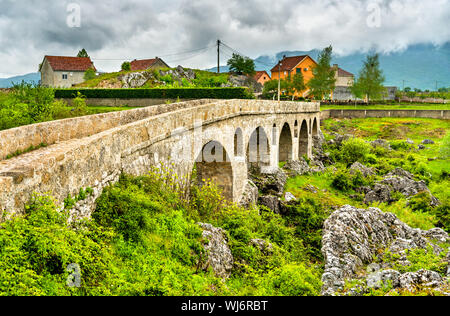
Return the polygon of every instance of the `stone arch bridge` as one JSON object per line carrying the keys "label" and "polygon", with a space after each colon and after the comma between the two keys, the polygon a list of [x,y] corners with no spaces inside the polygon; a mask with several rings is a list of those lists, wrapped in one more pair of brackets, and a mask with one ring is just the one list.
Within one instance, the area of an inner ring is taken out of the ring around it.
{"label": "stone arch bridge", "polygon": [[[296,160],[300,157],[312,155],[312,137],[318,133],[320,126],[320,104],[312,102],[282,102],[251,100],[197,100],[171,104],[44,123],[17,128],[0,132],[0,210],[6,210],[11,213],[20,213],[34,193],[51,194],[61,206],[67,195],[76,196],[81,189],[92,188],[94,193],[85,200],[78,202],[72,211],[73,217],[85,217],[90,215],[95,205],[95,200],[106,186],[117,181],[121,173],[140,175],[147,173],[150,167],[161,163],[172,166],[177,174],[184,177],[196,169],[199,180],[210,179],[222,188],[226,199],[239,202],[248,180],[248,166],[258,166],[263,173],[270,173],[277,169],[280,161]],[[8,159],[8,155],[44,143],[48,146]]]}

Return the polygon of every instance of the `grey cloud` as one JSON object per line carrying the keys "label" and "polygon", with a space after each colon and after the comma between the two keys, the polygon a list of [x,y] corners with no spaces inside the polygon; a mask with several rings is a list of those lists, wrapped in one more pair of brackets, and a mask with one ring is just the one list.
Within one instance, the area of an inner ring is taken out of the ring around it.
{"label": "grey cloud", "polygon": [[[35,71],[35,65],[46,53],[73,54],[83,47],[98,58],[123,58],[159,56],[169,53],[194,49],[211,45],[219,38],[240,51],[252,57],[287,50],[308,50],[332,44],[336,52],[346,54],[356,51],[365,51],[375,48],[384,52],[395,51],[413,44],[424,43],[442,44],[450,40],[450,30],[448,23],[450,12],[450,2],[446,0],[425,1],[421,0],[270,0],[229,0],[225,1],[195,0],[148,1],[142,0],[123,1],[115,0],[100,1],[84,0],[63,1],[49,0],[26,0],[22,1],[0,0],[0,57],[19,71]],[[69,28],[66,24],[66,5],[71,2],[79,3],[82,9],[81,28]],[[378,3],[381,8],[381,24],[379,28],[369,28],[366,22],[369,13],[366,6],[370,3]],[[186,61],[188,66],[207,67],[215,64],[214,50],[210,53]],[[118,65],[106,64],[101,66],[106,70],[114,70]],[[25,60],[22,55],[25,50],[31,57]]]}

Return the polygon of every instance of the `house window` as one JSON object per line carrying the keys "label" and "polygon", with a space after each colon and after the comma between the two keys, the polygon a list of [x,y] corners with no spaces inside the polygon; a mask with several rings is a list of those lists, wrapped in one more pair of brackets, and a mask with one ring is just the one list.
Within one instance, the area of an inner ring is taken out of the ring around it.
{"label": "house window", "polygon": [[301,69],[299,68],[297,68],[296,71],[297,75],[299,73],[301,73]]}
{"label": "house window", "polygon": [[308,70],[308,68],[304,68],[304,71],[307,72]]}
{"label": "house window", "polygon": [[62,78],[63,80],[67,80],[68,79],[68,75],[66,74],[62,74]]}

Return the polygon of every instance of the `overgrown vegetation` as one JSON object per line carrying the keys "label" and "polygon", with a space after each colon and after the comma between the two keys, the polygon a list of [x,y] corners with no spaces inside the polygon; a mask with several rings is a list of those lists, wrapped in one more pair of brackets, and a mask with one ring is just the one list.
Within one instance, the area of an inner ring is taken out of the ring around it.
{"label": "overgrown vegetation", "polygon": [[33,84],[22,83],[13,87],[10,93],[6,94],[0,94],[0,130],[6,129],[53,120],[80,116],[89,114],[89,111],[85,103],[84,96],[80,94],[76,94],[73,102],[73,106],[68,106],[65,102],[55,99],[53,89],[31,85]]}
{"label": "overgrown vegetation", "polygon": [[[306,220],[305,214],[316,211],[317,205],[311,200],[305,200],[295,207],[289,217],[285,218],[266,209],[243,209],[224,201],[218,189],[210,183],[200,188],[187,185],[187,179],[179,179],[171,174],[154,169],[148,176],[136,177],[122,176],[117,184],[106,189],[99,199],[92,220],[77,222],[67,226],[67,214],[57,212],[53,201],[46,197],[36,197],[27,209],[26,215],[1,224],[0,233],[0,293],[6,295],[293,295],[318,295],[321,287],[320,277],[321,269],[317,262],[321,223],[325,215],[323,212]],[[205,256],[202,244],[206,242],[197,222],[210,223],[227,231],[229,244],[234,258],[234,268],[230,278],[225,282],[215,277],[210,268],[206,272],[200,268]],[[78,264],[81,272],[81,287],[67,287],[66,282],[71,274],[67,270],[68,264]],[[264,251],[252,245],[250,241],[257,238],[269,242],[273,245],[270,251]]]}

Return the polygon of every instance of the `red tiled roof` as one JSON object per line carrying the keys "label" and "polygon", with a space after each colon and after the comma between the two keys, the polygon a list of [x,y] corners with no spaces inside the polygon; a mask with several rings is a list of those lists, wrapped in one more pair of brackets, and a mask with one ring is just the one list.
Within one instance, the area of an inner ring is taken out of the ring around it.
{"label": "red tiled roof", "polygon": [[78,71],[83,72],[91,68],[93,68],[96,72],[96,69],[93,63],[89,57],[75,57],[53,56],[45,56],[53,70],[56,71]]}
{"label": "red tiled roof", "polygon": [[255,76],[254,74],[254,78],[257,82],[263,75],[268,75],[266,76],[270,79],[271,78],[266,71],[256,71]]}
{"label": "red tiled roof", "polygon": [[[281,71],[289,71],[295,68],[301,61],[307,57],[309,56],[305,55],[301,55],[303,56],[298,56],[286,57],[281,61],[282,65],[281,66]],[[278,72],[280,68],[279,67],[279,63],[270,71],[273,72]]]}
{"label": "red tiled roof", "polygon": [[353,77],[355,76],[351,73],[344,70],[340,68],[338,68],[338,77]]}
{"label": "red tiled roof", "polygon": [[154,59],[136,60],[135,60],[130,63],[131,65],[131,69],[132,71],[145,70],[149,68],[158,61],[157,60],[156,58]]}

